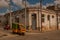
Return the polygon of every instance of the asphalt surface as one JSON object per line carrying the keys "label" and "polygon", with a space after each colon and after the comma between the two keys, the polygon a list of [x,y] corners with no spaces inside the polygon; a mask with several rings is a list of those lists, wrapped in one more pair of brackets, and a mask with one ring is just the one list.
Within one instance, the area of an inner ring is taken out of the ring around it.
{"label": "asphalt surface", "polygon": [[5,30],[0,29],[0,40],[60,40],[60,30],[53,31],[49,32],[37,33],[26,33],[26,35],[24,36],[19,35],[15,34],[12,34],[11,31]]}

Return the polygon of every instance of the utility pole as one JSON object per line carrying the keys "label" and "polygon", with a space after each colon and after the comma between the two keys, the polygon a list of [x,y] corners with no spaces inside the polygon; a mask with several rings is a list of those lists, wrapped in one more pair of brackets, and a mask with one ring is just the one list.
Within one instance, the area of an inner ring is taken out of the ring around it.
{"label": "utility pole", "polygon": [[24,0],[25,2],[25,29],[26,27],[26,15],[27,17],[26,13],[27,13],[26,9],[27,5],[26,7],[26,1],[28,0]]}
{"label": "utility pole", "polygon": [[9,7],[8,8],[10,12],[9,11],[10,15],[10,28],[12,28],[12,23],[11,12],[11,8],[10,1],[12,0],[4,0],[8,3]]}
{"label": "utility pole", "polygon": [[42,0],[40,0],[40,8],[39,13],[40,11],[39,16],[39,23],[41,33],[42,31]]}
{"label": "utility pole", "polygon": [[10,1],[12,0],[9,1],[9,5],[10,15],[10,28],[12,28],[12,19],[11,12],[11,8]]}
{"label": "utility pole", "polygon": [[[42,32],[42,0],[39,0],[40,1],[40,7],[38,8],[38,26],[40,27],[37,29]],[[39,9],[40,8],[40,9]],[[40,13],[39,13],[40,12]]]}

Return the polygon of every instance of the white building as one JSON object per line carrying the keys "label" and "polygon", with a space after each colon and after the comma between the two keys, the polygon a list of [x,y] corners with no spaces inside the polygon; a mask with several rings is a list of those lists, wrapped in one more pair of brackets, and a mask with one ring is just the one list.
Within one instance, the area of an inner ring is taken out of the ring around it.
{"label": "white building", "polygon": [[[27,8],[26,13],[27,11],[26,16],[26,28],[30,30],[40,30],[45,31],[56,30],[57,28],[57,21],[56,12],[52,10],[42,9],[42,12],[39,8],[39,11],[38,8],[30,7],[31,8]],[[14,23],[15,22],[19,22],[20,24],[24,24],[25,26],[25,13],[24,9],[20,10],[17,11],[13,12],[12,13],[12,22]],[[58,16],[59,16],[59,15],[58,14]],[[18,17],[17,18],[17,16],[18,16]],[[59,20],[60,22],[60,19]],[[42,25],[42,26],[41,27],[41,25]]]}

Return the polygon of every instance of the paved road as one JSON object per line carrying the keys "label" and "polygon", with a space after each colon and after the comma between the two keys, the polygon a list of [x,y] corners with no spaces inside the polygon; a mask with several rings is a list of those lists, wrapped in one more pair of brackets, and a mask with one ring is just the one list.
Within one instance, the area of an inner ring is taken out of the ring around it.
{"label": "paved road", "polygon": [[[9,32],[8,31],[6,32],[6,31],[0,30],[0,33],[2,32],[2,33],[8,34],[8,36],[5,35],[4,37],[0,37],[0,40],[60,40],[60,30],[57,31],[45,32],[45,33],[26,33],[26,35],[25,36],[13,35],[13,34],[10,34],[10,32]],[[1,35],[1,34],[0,35]]]}

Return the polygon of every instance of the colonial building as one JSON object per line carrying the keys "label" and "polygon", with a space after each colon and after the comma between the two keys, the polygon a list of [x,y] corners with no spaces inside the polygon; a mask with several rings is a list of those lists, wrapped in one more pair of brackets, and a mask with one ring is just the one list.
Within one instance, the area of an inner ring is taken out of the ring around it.
{"label": "colonial building", "polygon": [[[30,30],[40,30],[45,31],[56,30],[57,28],[57,17],[56,12],[52,10],[44,9],[40,10],[40,9],[33,7],[29,7],[31,8],[27,8],[26,13],[26,28]],[[23,10],[14,11],[16,12],[11,12],[12,16],[11,15],[12,21],[12,23],[16,23],[17,22],[21,24],[25,25],[25,9],[21,9]],[[6,15],[5,13],[5,16],[7,20],[8,24],[10,19],[8,18],[10,17],[9,14],[11,13],[7,13]],[[59,23],[60,21],[60,16],[59,18]],[[59,16],[59,15],[58,14],[58,16]]]}

